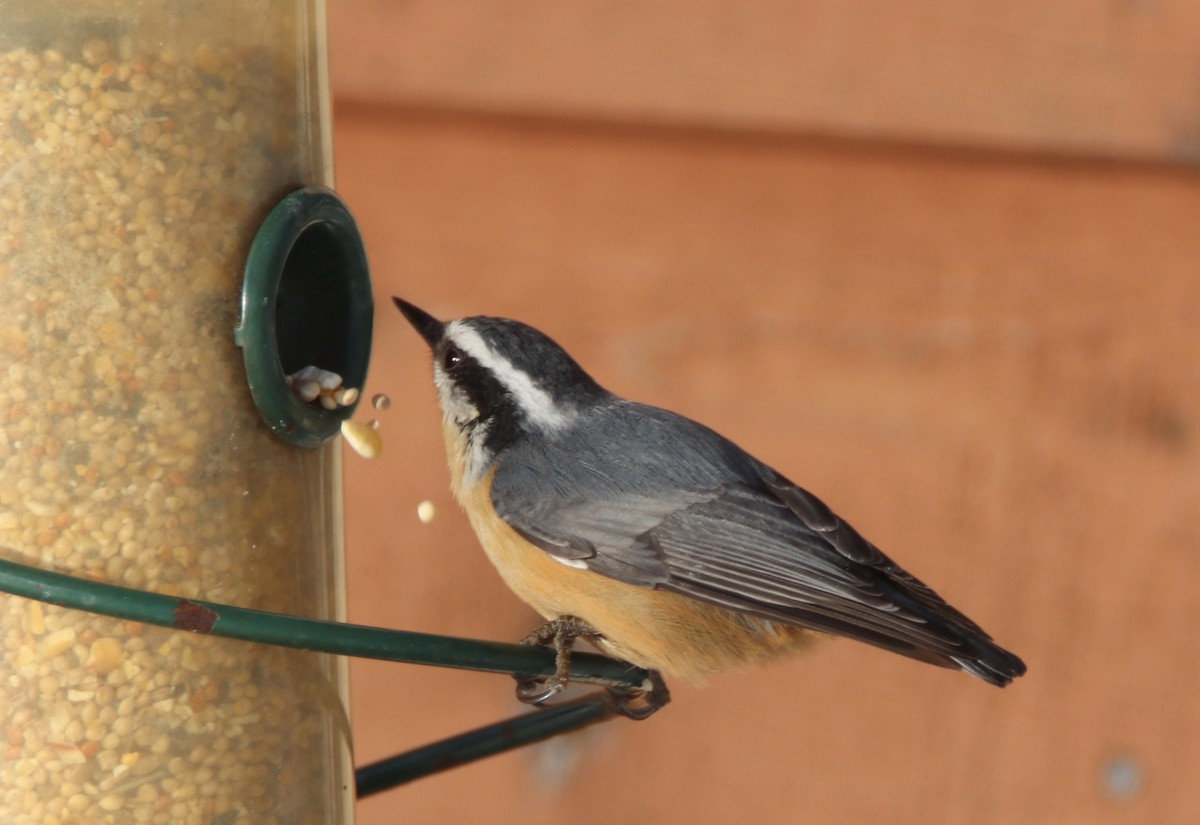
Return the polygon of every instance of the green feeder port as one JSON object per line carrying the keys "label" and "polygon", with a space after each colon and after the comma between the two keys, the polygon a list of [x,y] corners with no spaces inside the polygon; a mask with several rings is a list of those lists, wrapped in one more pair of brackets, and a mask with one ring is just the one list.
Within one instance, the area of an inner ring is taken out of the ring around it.
{"label": "green feeder port", "polygon": [[247,259],[241,305],[241,319],[234,338],[242,349],[248,383],[263,420],[277,436],[290,443],[314,448],[338,433],[342,421],[350,417],[362,397],[359,391],[352,401],[327,408],[313,400],[304,401],[287,379],[306,367],[315,367],[341,377],[341,386],[358,391],[365,384],[372,337],[373,301],[365,252],[356,225],[345,205],[334,193],[321,187],[306,187],[286,196],[270,213],[253,240]]}

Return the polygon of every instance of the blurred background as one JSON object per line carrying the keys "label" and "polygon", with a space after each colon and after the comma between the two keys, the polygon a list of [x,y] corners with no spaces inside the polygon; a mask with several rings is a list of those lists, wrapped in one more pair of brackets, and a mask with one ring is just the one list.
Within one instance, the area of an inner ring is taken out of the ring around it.
{"label": "blurred background", "polygon": [[[818,494],[884,549],[1027,660],[1030,674],[1006,690],[844,641],[770,668],[725,675],[701,689],[673,682],[674,704],[644,724],[619,721],[428,779],[359,804],[361,822],[596,822],[1193,823],[1200,811],[1196,581],[1200,580],[1200,230],[1200,6],[1189,0],[1016,0],[1007,4],[669,0],[639,3],[338,0],[329,7],[337,183],[364,230],[377,290],[377,339],[368,392],[386,392],[394,403],[379,415],[387,448],[377,461],[346,457],[350,620],[444,634],[517,641],[539,620],[500,584],[449,494],[427,350],[386,299],[396,293],[444,318],[481,313],[521,318],[557,338],[608,388],[703,420]],[[359,661],[351,665],[358,764],[519,712],[509,678]],[[423,499],[437,507],[431,524],[417,519]]]}

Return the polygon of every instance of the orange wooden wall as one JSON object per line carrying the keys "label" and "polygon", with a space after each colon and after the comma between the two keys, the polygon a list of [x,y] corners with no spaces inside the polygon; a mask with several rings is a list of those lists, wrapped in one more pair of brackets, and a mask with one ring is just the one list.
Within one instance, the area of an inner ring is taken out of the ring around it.
{"label": "orange wooden wall", "polygon": [[[360,804],[359,823],[758,822],[1001,824],[1194,822],[1200,811],[1200,703],[1196,702],[1200,561],[1200,188],[1200,7],[1186,0],[981,4],[877,2],[513,3],[343,0],[329,5],[338,187],[363,225],[378,295],[377,341],[369,390],[393,398],[381,417],[386,454],[372,463],[347,456],[350,619],[446,634],[516,640],[537,622],[493,573],[449,496],[426,351],[385,298],[397,293],[444,317],[487,312],[521,318],[556,336],[609,388],[704,420],[821,495],[872,539],[1028,660],[1030,675],[1005,691],[843,641],[781,666],[722,677],[701,690],[675,683],[673,705],[645,724],[617,723],[429,779]],[[359,763],[518,712],[507,678],[356,661],[351,670]],[[433,500],[439,516],[423,526],[416,505]],[[1114,768],[1135,773],[1133,785],[1111,782]]]}

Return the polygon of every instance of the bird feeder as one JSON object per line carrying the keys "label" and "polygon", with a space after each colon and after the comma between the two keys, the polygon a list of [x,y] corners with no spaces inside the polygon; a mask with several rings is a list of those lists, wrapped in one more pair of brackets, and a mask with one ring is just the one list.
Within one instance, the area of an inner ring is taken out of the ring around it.
{"label": "bird feeder", "polygon": [[[20,0],[0,6],[0,285],[0,556],[38,567],[176,598],[176,628],[204,632],[214,619],[194,599],[324,619],[344,617],[340,458],[333,436],[354,402],[327,407],[297,398],[286,376],[307,365],[340,375],[347,389],[365,381],[372,311],[362,246],[348,213],[331,191],[331,158],[323,3],[267,0],[112,3]],[[0,822],[338,823],[350,821],[353,786],[344,659],[173,630],[13,597],[0,601]]]}

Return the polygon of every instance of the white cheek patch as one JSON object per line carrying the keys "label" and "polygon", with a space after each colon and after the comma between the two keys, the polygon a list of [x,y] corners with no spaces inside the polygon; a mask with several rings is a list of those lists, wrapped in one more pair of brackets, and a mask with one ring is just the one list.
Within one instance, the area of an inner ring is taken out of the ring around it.
{"label": "white cheek patch", "polygon": [[484,441],[486,437],[486,432],[477,432],[468,437],[468,448],[466,465],[464,469],[464,476],[469,486],[473,486],[483,478],[491,461],[491,455],[484,449]]}
{"label": "white cheek patch", "polygon": [[486,436],[486,425],[481,426],[476,423],[479,415],[477,408],[471,403],[467,394],[455,386],[435,361],[434,370],[434,379],[444,420],[455,428],[462,442],[460,446],[464,460],[463,477],[466,486],[472,486],[481,479],[488,465],[489,457],[484,448]]}
{"label": "white cheek patch", "polygon": [[556,404],[550,395],[535,383],[531,376],[491,349],[477,331],[461,321],[455,320],[446,326],[446,336],[493,375],[510,393],[529,420],[551,430],[559,430],[571,423],[575,415]]}
{"label": "white cheek patch", "polygon": [[434,381],[439,397],[439,401],[445,417],[459,425],[463,425],[478,418],[478,411],[470,401],[468,395],[453,384],[438,365],[434,365]]}

